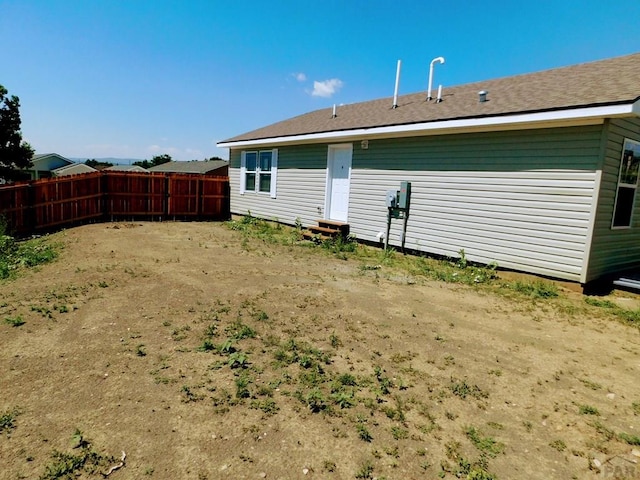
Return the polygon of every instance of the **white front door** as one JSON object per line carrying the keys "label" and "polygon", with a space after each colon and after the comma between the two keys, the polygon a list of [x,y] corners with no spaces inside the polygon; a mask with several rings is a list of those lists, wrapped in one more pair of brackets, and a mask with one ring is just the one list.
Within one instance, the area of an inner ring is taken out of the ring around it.
{"label": "white front door", "polygon": [[325,218],[338,221],[347,222],[349,197],[350,177],[353,149],[351,144],[329,146],[328,155],[326,196],[325,209]]}

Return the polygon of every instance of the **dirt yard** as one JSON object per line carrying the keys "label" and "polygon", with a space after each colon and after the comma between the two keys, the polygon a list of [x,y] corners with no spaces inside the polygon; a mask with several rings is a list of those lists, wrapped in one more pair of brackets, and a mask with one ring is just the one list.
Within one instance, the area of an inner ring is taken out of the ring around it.
{"label": "dirt yard", "polygon": [[564,292],[561,299],[537,300],[493,293],[489,290],[429,280],[354,259],[344,260],[317,248],[277,245],[213,223],[122,223],[83,226],[52,235],[64,245],[58,260],[0,285],[0,479],[104,478],[117,479],[209,479],[416,478],[532,479],[640,478],[640,336],[638,327],[625,325],[589,306],[574,292]]}

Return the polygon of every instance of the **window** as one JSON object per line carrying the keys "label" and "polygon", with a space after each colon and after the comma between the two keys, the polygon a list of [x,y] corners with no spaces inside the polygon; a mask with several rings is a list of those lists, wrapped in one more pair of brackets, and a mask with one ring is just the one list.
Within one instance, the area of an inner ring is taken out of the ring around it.
{"label": "window", "polygon": [[276,194],[277,149],[272,150],[250,151],[241,152],[241,178],[240,193],[260,193],[269,194],[274,199]]}
{"label": "window", "polygon": [[640,143],[628,139],[625,140],[621,162],[612,224],[612,228],[627,228],[631,226],[633,209],[637,187],[640,167]]}

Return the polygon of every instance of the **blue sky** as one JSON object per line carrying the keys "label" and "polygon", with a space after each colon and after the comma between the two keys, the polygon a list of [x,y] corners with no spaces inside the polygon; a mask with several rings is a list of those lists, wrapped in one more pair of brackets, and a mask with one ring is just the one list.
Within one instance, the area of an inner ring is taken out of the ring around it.
{"label": "blue sky", "polygon": [[443,55],[447,63],[436,66],[434,88],[529,72],[640,52],[640,0],[538,0],[532,3],[515,0],[391,0],[277,0],[267,1],[219,0],[0,0],[0,83],[21,100],[22,136],[40,153],[55,152],[68,157],[114,157],[147,159],[165,152],[180,160],[202,159],[214,156],[228,157],[228,150],[215,148],[216,142],[311,110],[393,95],[397,59],[402,59],[400,94],[427,90],[429,61]]}

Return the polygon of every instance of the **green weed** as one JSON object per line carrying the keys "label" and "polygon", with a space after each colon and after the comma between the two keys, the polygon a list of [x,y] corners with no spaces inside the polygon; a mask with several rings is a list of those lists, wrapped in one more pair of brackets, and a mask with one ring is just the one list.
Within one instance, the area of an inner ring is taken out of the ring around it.
{"label": "green weed", "polygon": [[619,439],[627,443],[627,444],[636,446],[640,445],[640,436],[628,434],[624,432],[622,432],[618,434]]}
{"label": "green weed", "polygon": [[553,448],[559,452],[562,452],[567,449],[566,444],[563,440],[557,439],[549,443],[549,446]]}
{"label": "green weed", "polygon": [[640,309],[636,310],[628,310],[619,306],[613,302],[592,297],[586,297],[585,302],[589,305],[603,309],[617,318],[624,323],[640,327]]}
{"label": "green weed", "polygon": [[554,298],[559,296],[559,291],[557,285],[550,282],[540,281],[528,282],[516,281],[505,285],[511,289],[523,295],[537,299],[547,299]]}
{"label": "green weed", "polygon": [[17,315],[19,316],[13,317],[6,317],[4,322],[13,327],[19,327],[25,324],[26,323],[21,316]]}
{"label": "green weed", "polygon": [[9,432],[16,428],[16,418],[20,413],[19,408],[13,408],[15,409],[8,410],[1,414],[0,415],[0,433],[5,432]]}
{"label": "green weed", "polygon": [[596,416],[600,415],[600,414],[597,408],[589,405],[580,405],[579,408],[579,413],[585,415],[596,415]]}
{"label": "green weed", "polygon": [[95,475],[99,473],[104,476],[103,472],[111,464],[115,461],[114,457],[100,454],[92,448],[91,442],[83,438],[82,433],[77,429],[73,437],[74,449],[80,450],[76,453],[67,453],[56,450],[51,453],[51,462],[45,466],[45,471],[39,478],[39,480],[48,480],[69,479],[81,476],[85,473],[89,475]]}
{"label": "green weed", "polygon": [[479,451],[493,458],[504,451],[504,445],[490,437],[483,437],[480,431],[472,426],[470,426],[465,429],[465,435]]}

